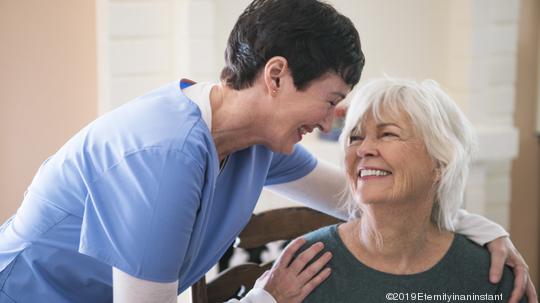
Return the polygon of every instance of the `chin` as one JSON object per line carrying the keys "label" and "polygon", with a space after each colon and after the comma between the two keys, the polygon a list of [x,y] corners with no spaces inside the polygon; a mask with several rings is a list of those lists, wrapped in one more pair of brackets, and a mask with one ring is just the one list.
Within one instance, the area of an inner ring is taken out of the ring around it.
{"label": "chin", "polygon": [[286,140],[280,141],[284,144],[282,144],[279,146],[278,147],[279,153],[287,154],[289,155],[293,153],[294,149],[296,144],[300,142],[296,140],[297,139],[292,140],[288,137]]}
{"label": "chin", "polygon": [[368,205],[372,205],[381,203],[385,200],[383,198],[376,195],[375,195],[356,193],[354,196],[355,201],[359,204]]}
{"label": "chin", "polygon": [[284,146],[277,151],[277,152],[289,155],[293,153],[294,149],[294,144],[289,146]]}
{"label": "chin", "polygon": [[265,144],[265,146],[275,153],[281,153],[290,155],[293,152],[295,144],[279,145],[273,145]]}

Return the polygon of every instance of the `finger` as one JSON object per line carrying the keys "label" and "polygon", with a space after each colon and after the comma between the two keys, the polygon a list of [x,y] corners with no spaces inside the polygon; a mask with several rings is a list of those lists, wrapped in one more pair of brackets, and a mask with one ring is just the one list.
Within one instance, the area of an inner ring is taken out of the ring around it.
{"label": "finger", "polygon": [[323,270],[315,277],[303,286],[301,291],[302,295],[301,294],[302,300],[306,297],[317,287],[325,280],[328,278],[331,273],[331,269],[330,268],[326,268]]}
{"label": "finger", "polygon": [[274,267],[288,267],[292,260],[295,253],[304,245],[306,241],[303,237],[299,237],[299,238],[294,239],[283,251],[280,256],[276,261],[274,265]]}
{"label": "finger", "polygon": [[491,259],[490,271],[489,278],[491,283],[497,283],[500,281],[504,267],[505,261],[507,254],[505,253],[501,250],[493,250],[490,255]]}
{"label": "finger", "polygon": [[529,303],[538,303],[538,299],[536,291],[531,279],[528,279],[526,294]]}
{"label": "finger", "polygon": [[320,272],[323,267],[329,262],[332,257],[332,253],[331,252],[327,252],[324,254],[314,262],[302,271],[300,275],[299,276],[299,280],[302,284],[302,285],[306,283],[312,279],[316,274]]}
{"label": "finger", "polygon": [[528,274],[527,270],[522,266],[516,266],[514,269],[514,273],[515,277],[514,282],[514,286],[511,297],[510,298],[509,303],[518,303],[524,294],[527,286]]}
{"label": "finger", "polygon": [[299,256],[295,258],[290,266],[290,267],[292,271],[295,275],[298,275],[315,256],[324,248],[324,244],[321,242],[317,242],[309,247],[309,248],[303,251]]}

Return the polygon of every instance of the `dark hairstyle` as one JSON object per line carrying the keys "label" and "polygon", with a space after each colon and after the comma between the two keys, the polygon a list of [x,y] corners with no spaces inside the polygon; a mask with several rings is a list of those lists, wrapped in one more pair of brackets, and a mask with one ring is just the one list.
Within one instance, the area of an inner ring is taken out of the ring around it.
{"label": "dark hairstyle", "polygon": [[226,65],[221,72],[221,78],[229,86],[237,90],[252,86],[255,79],[268,60],[275,56],[284,56],[287,60],[296,88],[300,90],[305,89],[310,82],[320,77],[327,72],[334,72],[352,87],[359,81],[365,60],[361,47],[358,33],[350,19],[340,14],[331,5],[315,0],[254,0],[244,11],[240,16],[230,34],[225,52],[225,61]]}

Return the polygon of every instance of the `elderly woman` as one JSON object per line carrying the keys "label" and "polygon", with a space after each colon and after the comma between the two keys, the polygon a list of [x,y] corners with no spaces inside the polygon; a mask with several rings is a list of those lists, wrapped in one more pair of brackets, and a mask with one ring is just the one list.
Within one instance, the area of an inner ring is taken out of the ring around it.
{"label": "elderly woman", "polygon": [[350,106],[344,129],[340,139],[344,149],[348,191],[352,198],[347,206],[352,219],[343,224],[326,227],[307,235],[308,243],[322,242],[335,255],[329,264],[333,274],[307,298],[304,302],[335,302],[438,301],[487,301],[508,302],[512,291],[514,276],[509,268],[505,268],[502,280],[494,285],[488,281],[490,258],[488,251],[456,232],[453,220],[462,203],[472,155],[475,149],[475,140],[472,127],[458,107],[439,87],[436,82],[429,80],[419,83],[403,80],[383,79],[370,82],[361,89]]}
{"label": "elderly woman", "polygon": [[[111,302],[176,302],[176,296],[203,276],[221,257],[248,221],[264,186],[300,200],[312,207],[330,212],[336,208],[333,195],[339,191],[346,177],[338,170],[321,162],[296,143],[314,129],[329,130],[336,106],[349,92],[359,80],[364,61],[358,33],[351,21],[326,3],[314,0],[255,0],[242,13],[231,32],[225,52],[225,63],[220,83],[197,83],[187,80],[175,81],[142,96],[100,117],[79,132],[42,165],[32,182],[17,213],[0,228],[0,302]],[[329,275],[328,271],[314,275],[330,258],[320,258],[306,271],[302,271],[307,261],[323,248],[315,244],[301,259],[276,267],[246,299],[255,302],[269,301],[290,302],[301,300]],[[526,276],[525,264],[500,227],[480,217],[463,214],[458,225],[469,235],[490,243],[495,259],[494,271],[499,270],[507,256],[520,266],[522,274]],[[284,253],[289,256],[302,245],[302,240],[298,240]],[[517,287],[521,293],[526,282]]]}

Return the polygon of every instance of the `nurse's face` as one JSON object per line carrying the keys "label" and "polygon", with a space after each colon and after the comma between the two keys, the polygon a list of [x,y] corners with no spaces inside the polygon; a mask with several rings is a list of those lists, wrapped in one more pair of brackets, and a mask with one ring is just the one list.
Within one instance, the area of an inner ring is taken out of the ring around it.
{"label": "nurse's face", "polygon": [[281,81],[282,85],[274,103],[273,113],[276,118],[271,133],[271,137],[268,145],[273,151],[285,153],[291,153],[295,144],[302,140],[304,135],[311,132],[317,128],[326,133],[330,130],[334,117],[336,107],[340,101],[342,101],[351,89],[338,75],[331,73],[327,73],[321,77],[312,81],[304,90],[298,90],[294,87],[292,77],[289,75],[282,77]]}

